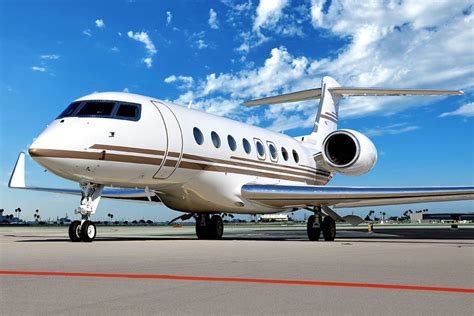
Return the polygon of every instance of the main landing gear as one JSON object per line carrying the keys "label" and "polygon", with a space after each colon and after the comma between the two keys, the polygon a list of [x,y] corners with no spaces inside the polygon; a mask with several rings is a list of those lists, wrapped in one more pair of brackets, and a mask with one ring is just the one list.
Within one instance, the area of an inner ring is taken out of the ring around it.
{"label": "main landing gear", "polygon": [[199,239],[221,239],[223,234],[224,227],[222,217],[216,214],[212,215],[212,217],[208,214],[198,214],[196,217],[196,234]]}
{"label": "main landing gear", "polygon": [[309,240],[314,241],[318,241],[322,232],[325,241],[334,241],[336,234],[336,224],[333,218],[329,216],[324,216],[324,219],[322,219],[322,213],[320,207],[315,207],[314,209],[315,215],[311,215],[308,219],[307,226],[307,233]]}
{"label": "main landing gear", "polygon": [[73,242],[91,242],[95,239],[96,235],[96,227],[94,223],[88,219],[93,214],[94,214],[100,200],[101,194],[104,186],[102,185],[88,183],[90,184],[81,185],[82,196],[80,205],[75,211],[76,214],[81,214],[82,220],[77,220],[72,222],[69,226],[68,232],[70,240]]}
{"label": "main landing gear", "polygon": [[96,228],[95,224],[91,221],[87,220],[81,221],[77,220],[72,222],[69,226],[69,230],[68,231],[70,240],[73,242],[81,242],[79,241],[87,242],[91,242],[95,239],[96,235]]}

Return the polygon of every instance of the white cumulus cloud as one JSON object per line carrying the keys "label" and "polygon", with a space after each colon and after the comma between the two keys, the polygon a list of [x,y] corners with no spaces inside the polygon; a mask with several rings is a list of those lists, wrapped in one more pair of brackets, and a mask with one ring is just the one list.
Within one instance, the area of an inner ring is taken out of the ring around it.
{"label": "white cumulus cloud", "polygon": [[193,78],[189,76],[185,76],[179,75],[180,76],[172,75],[164,79],[164,82],[167,83],[173,83],[178,82],[180,83],[179,87],[182,88],[188,89],[191,88],[194,82]]}
{"label": "white cumulus cloud", "polygon": [[[252,109],[241,106],[243,101],[266,96],[319,87],[321,78],[326,75],[332,76],[344,86],[444,89],[464,89],[468,94],[474,90],[474,69],[472,65],[474,34],[472,27],[474,20],[469,1],[460,0],[454,4],[448,1],[424,2],[407,0],[402,2],[358,2],[347,0],[334,0],[329,3],[322,1],[312,1],[312,6],[306,9],[314,28],[324,31],[324,36],[341,38],[346,43],[336,51],[330,53],[315,45],[319,57],[294,54],[283,46],[273,48],[264,62],[243,70],[208,74],[200,79],[195,77],[193,87],[178,97],[175,102],[185,104],[192,100],[195,108],[241,120],[254,122]],[[442,97],[358,97],[341,100],[340,117],[344,119],[374,115],[390,115],[415,107],[426,106]],[[276,130],[288,130],[294,128],[311,127],[316,115],[318,100],[265,107],[259,125]],[[282,17],[286,2],[267,3],[262,1],[259,5],[268,10],[261,9],[255,20],[258,29],[268,31],[267,26],[279,16],[286,21],[287,17]],[[415,130],[419,126],[406,124],[380,127],[370,133],[396,134]],[[255,32],[242,31],[240,37],[245,40],[241,48],[243,53],[255,45]],[[455,111],[443,113],[442,116],[455,115],[470,115],[473,105],[466,105]],[[287,8],[284,15],[297,14]],[[269,10],[266,4],[278,9]]]}
{"label": "white cumulus cloud", "polygon": [[209,16],[208,23],[211,29],[219,29],[217,17],[217,13],[211,8],[209,12]]}
{"label": "white cumulus cloud", "polygon": [[152,55],[156,54],[157,51],[147,32],[138,32],[134,33],[133,31],[129,31],[128,33],[127,31],[127,36],[130,38],[145,44],[148,54]]}
{"label": "white cumulus cloud", "polygon": [[151,68],[153,60],[152,61],[152,56],[156,54],[158,52],[157,51],[147,32],[138,32],[134,33],[133,31],[128,31],[127,34],[128,37],[144,44],[147,51],[148,56],[142,59],[142,61],[146,64],[147,68]]}
{"label": "white cumulus cloud", "polygon": [[259,4],[256,11],[256,17],[254,21],[253,27],[254,31],[259,31],[260,27],[265,27],[269,28],[276,24],[281,17],[283,8],[286,7],[289,2],[288,0],[260,0]]}
{"label": "white cumulus cloud", "polygon": [[152,62],[153,62],[151,57],[146,57],[142,59],[142,60],[145,64],[147,67],[147,68],[151,68],[152,66]]}
{"label": "white cumulus cloud", "polygon": [[440,117],[452,116],[456,116],[473,117],[474,115],[474,102],[473,102],[463,105],[454,111],[450,112],[446,112],[441,114]]}
{"label": "white cumulus cloud", "polygon": [[33,66],[31,68],[32,71],[39,72],[45,72],[46,70],[46,68],[45,67]]}
{"label": "white cumulus cloud", "polygon": [[170,25],[172,21],[173,16],[171,12],[169,11],[167,11],[166,14],[166,25]]}
{"label": "white cumulus cloud", "polygon": [[60,56],[55,54],[44,54],[46,55],[41,55],[40,58],[46,60],[56,60],[60,58]]}
{"label": "white cumulus cloud", "polygon": [[387,125],[389,126],[377,127],[373,128],[364,130],[363,133],[368,136],[371,137],[375,137],[385,135],[395,135],[412,131],[419,129],[419,126],[413,125],[409,125],[406,123],[396,123],[398,124]]}
{"label": "white cumulus cloud", "polygon": [[104,19],[97,19],[95,22],[97,28],[105,28],[105,24],[103,20]]}

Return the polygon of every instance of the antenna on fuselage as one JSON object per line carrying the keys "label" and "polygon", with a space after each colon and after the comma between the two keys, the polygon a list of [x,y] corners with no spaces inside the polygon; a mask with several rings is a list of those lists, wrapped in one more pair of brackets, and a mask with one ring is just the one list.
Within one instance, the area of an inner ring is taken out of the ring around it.
{"label": "antenna on fuselage", "polygon": [[188,109],[191,109],[193,101],[191,100],[188,105]]}

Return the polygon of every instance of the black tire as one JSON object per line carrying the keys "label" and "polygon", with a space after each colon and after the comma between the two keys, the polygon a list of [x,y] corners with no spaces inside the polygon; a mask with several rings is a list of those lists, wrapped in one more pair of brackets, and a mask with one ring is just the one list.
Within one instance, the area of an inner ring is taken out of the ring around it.
{"label": "black tire", "polygon": [[74,221],[69,225],[68,234],[71,241],[72,242],[79,242],[82,240],[81,231],[81,222],[79,221]]}
{"label": "black tire", "polygon": [[96,227],[92,222],[87,220],[82,225],[81,229],[81,233],[82,241],[87,242],[91,242],[95,239],[96,235]]}
{"label": "black tire", "polygon": [[210,220],[210,225],[208,225],[209,234],[209,238],[212,239],[221,239],[223,235],[224,227],[223,221],[220,215],[213,215]]}
{"label": "black tire", "polygon": [[321,229],[320,227],[315,227],[314,225],[317,219],[318,218],[314,215],[310,215],[307,222],[307,233],[309,240],[314,241],[318,241],[320,237]]}
{"label": "black tire", "polygon": [[[196,237],[197,235],[198,239],[208,239],[209,237],[209,228],[210,220],[208,215],[201,215],[196,217],[196,224],[195,228],[196,232]],[[202,216],[205,216],[205,220],[204,225],[202,222]]]}
{"label": "black tire", "polygon": [[325,216],[325,217],[322,224],[322,230],[325,241],[334,241],[336,234],[336,225],[335,220],[328,216]]}

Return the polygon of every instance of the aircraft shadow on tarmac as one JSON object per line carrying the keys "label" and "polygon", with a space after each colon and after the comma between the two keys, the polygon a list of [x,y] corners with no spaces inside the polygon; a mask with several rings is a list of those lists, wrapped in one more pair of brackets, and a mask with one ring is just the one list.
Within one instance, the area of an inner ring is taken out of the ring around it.
{"label": "aircraft shadow on tarmac", "polygon": [[[474,229],[378,229],[374,233],[370,233],[358,230],[339,230],[336,236],[336,241],[375,242],[402,243],[440,243],[440,240],[446,241],[451,240],[474,240]],[[258,231],[229,233],[222,238],[222,240],[265,241],[295,241],[308,242],[305,231],[287,231],[265,230]],[[99,237],[93,242],[130,241],[168,241],[172,240],[191,241],[199,241],[194,235],[178,235],[174,236],[154,235],[148,236],[111,236]],[[43,236],[34,236],[4,235],[11,237],[24,237],[29,239],[16,240],[19,242],[69,242],[68,237],[60,238],[50,238]]]}

